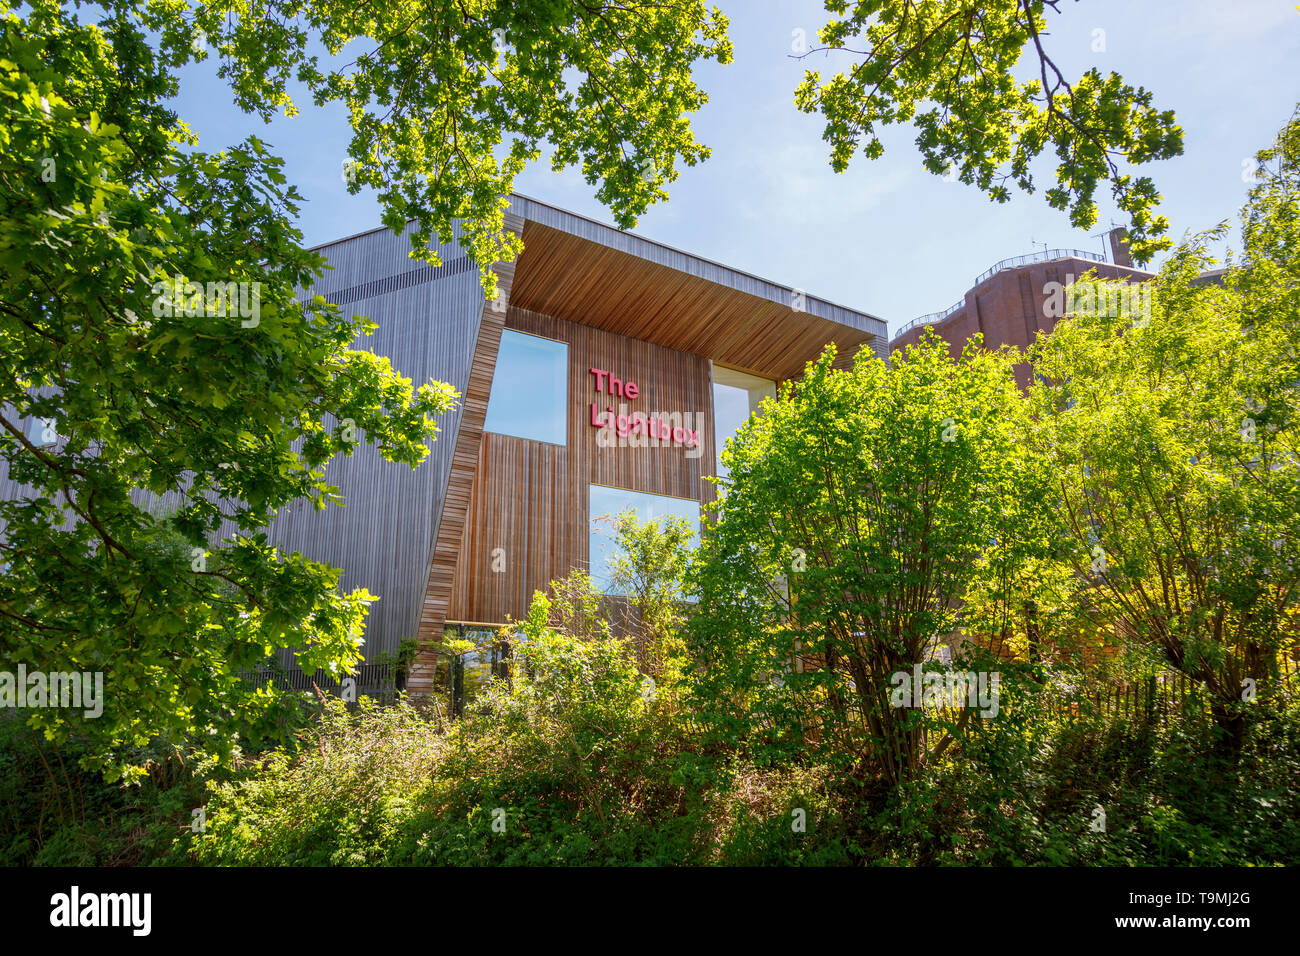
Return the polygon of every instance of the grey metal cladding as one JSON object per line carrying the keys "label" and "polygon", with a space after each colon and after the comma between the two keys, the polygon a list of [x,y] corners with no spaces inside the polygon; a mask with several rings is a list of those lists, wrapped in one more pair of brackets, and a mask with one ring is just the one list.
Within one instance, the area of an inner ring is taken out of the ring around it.
{"label": "grey metal cladding", "polygon": [[[460,414],[460,404],[437,418],[438,435],[425,462],[416,469],[386,461],[364,440],[351,457],[337,456],[326,466],[325,480],[337,486],[346,505],[318,511],[300,502],[278,513],[267,536],[279,547],[343,569],[339,585],[343,593],[362,586],[378,597],[368,615],[365,654],[372,661],[377,653],[395,651],[402,637],[415,637],[425,591],[429,562],[448,481]],[[455,243],[438,247],[444,265],[435,269],[410,260],[408,238],[381,229],[319,248],[333,267],[317,285],[323,295],[354,313],[370,317],[379,327],[372,335],[359,337],[352,346],[389,358],[395,370],[410,379],[414,388],[431,380],[449,382],[462,396],[466,389],[484,302],[478,270]]]}
{"label": "grey metal cladding", "polygon": [[[322,512],[300,502],[279,511],[268,530],[268,538],[278,547],[342,569],[340,588],[344,592],[363,587],[379,598],[370,608],[364,652],[369,660],[382,651],[395,651],[402,637],[416,635],[427,579],[428,567],[448,480],[460,415],[460,405],[437,419],[439,433],[425,462],[415,469],[385,461],[374,448],[362,443],[351,457],[337,456],[326,465],[325,480],[338,487],[346,506],[327,506]],[[449,382],[462,396],[466,389],[484,302],[478,270],[455,242],[438,247],[444,265],[434,269],[409,258],[409,239],[385,230],[374,230],[318,248],[333,267],[324,274],[317,289],[352,313],[368,316],[379,325],[373,335],[357,337],[352,347],[389,357],[394,369],[417,386],[432,380]],[[131,499],[147,508],[171,510],[181,498],[175,491],[159,497],[136,490]],[[32,491],[9,478],[5,463],[0,460],[0,495],[6,498],[27,497]],[[233,522],[225,521],[216,537],[226,537],[238,531]]]}

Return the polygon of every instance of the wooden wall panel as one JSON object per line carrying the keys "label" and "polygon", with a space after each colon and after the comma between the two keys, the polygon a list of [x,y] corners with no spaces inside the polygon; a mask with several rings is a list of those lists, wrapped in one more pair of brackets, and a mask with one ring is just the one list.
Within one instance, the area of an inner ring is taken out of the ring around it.
{"label": "wooden wall panel", "polygon": [[[805,363],[833,340],[842,352],[870,343],[885,344],[885,322],[805,295],[799,311],[792,308],[793,290],[592,224],[593,238],[561,231],[528,218],[523,235],[527,250],[521,259],[512,302],[517,307],[568,318],[602,330],[713,358],[717,362],[769,378],[789,378],[801,374]],[[570,216],[563,219],[566,226],[582,225]]]}
{"label": "wooden wall panel", "polygon": [[[360,446],[351,457],[337,456],[326,466],[326,479],[339,487],[347,506],[318,511],[299,502],[279,511],[269,532],[270,540],[285,551],[298,551],[342,569],[341,589],[364,587],[379,597],[368,615],[364,653],[371,662],[382,652],[395,652],[401,640],[417,633],[443,497],[446,492],[463,408],[461,404],[436,418],[439,430],[427,460],[415,469],[385,461],[372,446]],[[359,335],[353,347],[389,357],[395,370],[411,378],[414,387],[431,380],[446,381],[465,394],[484,300],[477,270],[454,241],[437,246],[444,266],[416,274],[425,281],[394,281],[411,275],[420,265],[409,258],[410,237],[381,229],[322,248],[330,267],[314,291],[343,304],[344,310],[368,316],[380,326],[372,335]]]}
{"label": "wooden wall panel", "polygon": [[[668,267],[667,276],[681,275],[705,279],[712,284],[744,294],[731,300],[730,306],[753,312],[754,299],[765,300],[789,308],[794,289],[726,266],[524,196],[512,194],[509,209],[529,222],[523,237],[536,254],[550,244],[548,238],[581,240],[581,259],[560,262],[560,270],[543,279],[542,255],[536,263],[523,263],[515,305],[572,318],[569,314],[530,304],[531,290],[563,286],[572,287],[586,283],[591,259],[602,249],[621,254],[608,261],[617,273],[631,258]],[[808,314],[882,338],[885,334],[885,322],[860,310],[847,308],[806,293],[803,305]],[[653,285],[640,287],[646,301],[660,301],[664,292]],[[609,286],[599,285],[585,301],[589,308]],[[693,299],[682,303],[698,315],[700,304]],[[628,316],[606,313],[603,318],[624,321]],[[638,312],[640,303],[627,311]]]}
{"label": "wooden wall panel", "polygon": [[[424,695],[432,690],[438,654],[432,649],[441,639],[471,500],[471,491],[478,464],[478,450],[505,317],[504,306],[508,304],[514,273],[514,263],[498,263],[494,266],[500,300],[483,304],[467,380],[460,403],[460,418],[454,440],[445,492],[440,501],[432,503],[439,509],[436,536],[426,566],[424,595],[416,634],[419,650],[408,677],[407,686],[413,695]],[[507,226],[517,232],[522,229],[522,222],[508,214]]]}
{"label": "wooden wall panel", "polygon": [[[296,552],[341,569],[341,591],[363,588],[378,596],[367,617],[364,653],[372,662],[381,652],[395,652],[401,639],[415,635],[427,586],[427,572],[461,415],[460,405],[436,418],[440,431],[425,462],[415,469],[384,460],[375,448],[363,443],[351,456],[337,455],[324,468],[325,481],[337,486],[347,506],[317,510],[301,500],[278,511],[267,531],[270,542],[286,554]],[[372,335],[358,335],[351,347],[389,357],[395,370],[419,386],[430,380],[445,381],[464,393],[484,299],[477,270],[454,241],[437,246],[444,265],[439,268],[421,268],[409,258],[409,237],[380,229],[320,248],[329,267],[314,289],[301,292],[304,301],[314,292],[343,305],[344,312],[367,315],[380,326]],[[131,494],[135,504],[167,513],[187,500],[179,489],[157,497],[138,489]],[[0,499],[30,498],[33,490],[8,479],[6,462],[0,460]],[[233,521],[224,521],[212,539],[213,548],[240,531]],[[291,665],[293,654],[283,654],[282,661]]]}
{"label": "wooden wall panel", "polygon": [[[394,653],[402,639],[416,635],[443,495],[446,491],[464,406],[460,404],[436,418],[439,429],[428,459],[415,469],[385,461],[375,448],[364,444],[351,457],[337,456],[326,466],[326,479],[339,487],[347,506],[319,511],[298,502],[278,512],[269,533],[271,541],[286,551],[298,551],[342,569],[341,589],[364,587],[379,597],[367,616],[365,655],[371,662],[384,652]],[[367,286],[379,279],[407,274],[415,264],[407,257],[408,239],[382,231],[325,249],[334,268],[320,285],[330,299],[351,299],[343,309],[370,317],[380,326],[373,335],[358,337],[354,347],[389,357],[395,370],[411,378],[413,387],[431,380],[450,382],[462,395],[467,389],[476,333],[484,303],[477,268],[458,268],[466,262],[450,244],[440,249],[445,265],[431,280],[354,300],[350,290],[371,291]]]}
{"label": "wooden wall panel", "polygon": [[[562,446],[490,433],[482,434],[469,514],[465,524],[447,620],[498,624],[525,616],[532,593],[576,567],[588,567],[589,485],[593,483],[704,502],[712,501],[714,488],[702,478],[713,473],[712,389],[708,359],[512,306],[506,315],[506,328],[564,341],[568,346],[568,445]],[[590,404],[597,400],[601,409],[612,403],[618,413],[620,400],[596,391],[591,367],[601,368],[639,384],[639,398],[622,400],[629,411],[690,413],[701,433],[699,457],[688,457],[684,447],[600,447],[597,438],[600,430],[590,425]]]}

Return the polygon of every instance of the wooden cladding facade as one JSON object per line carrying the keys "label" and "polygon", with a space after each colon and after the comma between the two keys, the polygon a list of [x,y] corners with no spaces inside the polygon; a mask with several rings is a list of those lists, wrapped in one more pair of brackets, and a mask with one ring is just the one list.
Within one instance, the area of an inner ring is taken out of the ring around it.
{"label": "wooden cladding facade", "polygon": [[[575,568],[588,568],[590,484],[694,500],[702,505],[712,500],[715,488],[702,478],[714,474],[714,433],[710,363],[704,357],[511,306],[506,315],[505,328],[562,341],[568,346],[567,445],[558,445],[483,432],[450,598],[446,620],[499,624],[525,616],[532,593]],[[602,431],[589,423],[593,401],[602,414],[610,404],[619,411],[690,415],[690,429],[699,431],[698,449],[669,444],[656,447],[601,447],[597,440]],[[597,390],[591,367],[606,370],[640,387],[637,399],[622,399]]]}
{"label": "wooden cladding facade", "polygon": [[[406,685],[414,695],[430,693],[445,622],[501,623],[524,616],[533,592],[589,562],[591,484],[708,503],[713,498],[714,443],[711,361],[773,380],[799,374],[830,340],[841,346],[840,365],[861,347],[883,351],[885,325],[881,320],[515,194],[505,215],[505,227],[523,237],[525,249],[517,262],[495,266],[503,296],[496,304],[484,301],[477,266],[464,255],[462,224],[454,224],[452,241],[438,245],[442,266],[412,263],[408,235],[377,228],[318,247],[331,268],[312,292],[377,321],[379,330],[354,345],[384,356],[416,385],[431,380],[450,382],[462,396],[456,407],[437,417],[440,431],[426,462],[414,470],[388,463],[368,444],[327,464],[326,479],[339,487],[347,506],[318,512],[298,502],[279,511],[267,535],[279,549],[341,568],[341,589],[365,588],[380,599],[369,611],[363,655],[371,662],[415,636],[420,648]],[[483,432],[503,328],[559,340],[568,345],[567,442],[557,445]],[[698,451],[669,443],[657,447],[601,446],[589,419],[592,405],[692,416],[674,423],[700,432]],[[596,392],[593,366],[639,384],[635,400]],[[23,495],[0,467],[0,498]]]}
{"label": "wooden cladding facade", "polygon": [[[519,307],[568,318],[583,324],[712,358],[723,365],[775,380],[800,376],[805,364],[833,340],[846,368],[860,347],[882,339],[868,331],[834,321],[811,310],[814,306],[829,314],[848,316],[848,310],[816,302],[797,290],[790,290],[695,259],[695,275],[665,263],[681,256],[672,250],[648,250],[652,260],[529,220],[523,234],[529,260],[527,269],[521,270],[511,303]],[[732,284],[719,281],[726,272]]]}
{"label": "wooden cladding facade", "polygon": [[[498,299],[483,304],[466,386],[460,402],[461,416],[431,555],[428,564],[427,582],[420,609],[417,639],[420,651],[411,667],[407,685],[413,695],[425,695],[432,690],[438,658],[431,648],[441,639],[470,504],[472,487],[479,457],[479,443],[489,398],[502,330],[514,276],[514,263],[498,263],[494,268],[497,277]],[[517,234],[524,224],[517,216],[507,214],[506,226]]]}
{"label": "wooden cladding facade", "polygon": [[[523,237],[525,248],[516,263],[495,266],[503,296],[499,303],[485,303],[477,265],[465,255],[463,224],[454,222],[450,241],[437,243],[441,266],[413,263],[408,235],[377,228],[318,247],[330,267],[316,288],[299,290],[304,303],[313,293],[375,320],[379,329],[353,345],[385,357],[417,386],[431,380],[450,383],[463,398],[437,419],[439,434],[425,463],[413,470],[386,461],[369,443],[326,464],[325,475],[348,506],[318,511],[299,501],[280,509],[266,534],[279,551],[341,568],[340,590],[363,588],[380,599],[369,611],[363,655],[372,662],[415,635],[421,650],[406,684],[413,694],[429,693],[445,622],[501,623],[524,616],[532,593],[588,563],[591,484],[707,503],[713,498],[714,438],[711,362],[773,380],[795,377],[831,340],[840,347],[840,366],[864,347],[885,355],[884,321],[522,196],[510,196],[505,227]],[[568,347],[567,442],[556,445],[483,432],[503,328],[564,341]],[[593,401],[602,410],[665,414],[673,424],[699,432],[698,450],[675,444],[602,446],[590,419]],[[593,366],[639,385],[636,399],[597,393]],[[140,489],[132,499],[170,509],[185,502],[185,491],[175,488],[158,501]],[[0,461],[0,500],[29,497]],[[229,521],[211,538],[214,549],[237,530]]]}

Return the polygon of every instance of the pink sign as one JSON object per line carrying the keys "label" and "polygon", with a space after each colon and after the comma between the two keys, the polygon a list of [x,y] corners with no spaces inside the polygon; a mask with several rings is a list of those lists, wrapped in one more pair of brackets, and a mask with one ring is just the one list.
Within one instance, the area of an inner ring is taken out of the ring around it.
{"label": "pink sign", "polygon": [[[699,429],[692,430],[676,425],[657,413],[648,413],[637,411],[616,415],[613,406],[607,406],[602,413],[597,402],[590,403],[590,426],[598,428],[611,428],[619,437],[636,436],[647,436],[658,441],[693,448],[699,446]],[[635,382],[623,380],[606,370],[593,368],[588,371],[596,378],[596,391],[629,399],[639,398],[640,390]]]}

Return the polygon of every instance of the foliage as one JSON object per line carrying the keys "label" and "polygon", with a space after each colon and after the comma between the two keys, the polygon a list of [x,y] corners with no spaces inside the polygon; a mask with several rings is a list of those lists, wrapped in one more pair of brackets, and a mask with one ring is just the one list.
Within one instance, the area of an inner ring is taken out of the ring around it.
{"label": "foliage", "polygon": [[[462,221],[462,241],[482,268],[488,297],[496,294],[491,264],[517,256],[521,240],[504,228],[503,213],[516,176],[548,146],[555,171],[577,164],[622,228],[629,228],[678,176],[677,164],[694,165],[710,154],[693,136],[688,118],[708,100],[690,74],[697,60],[731,61],[726,17],[698,1],[630,6],[571,2],[520,4],[498,0],[435,0],[414,5],[398,0],[373,0],[361,5],[333,0],[274,0],[252,5],[232,0],[214,0],[192,10],[178,3],[116,0],[106,7],[157,32],[169,67],[213,56],[239,107],[268,119],[276,112],[297,113],[288,85],[302,82],[317,107],[337,103],[346,109],[352,133],[346,174],[352,190],[378,189],[386,226],[397,232],[413,221],[413,255],[437,265],[432,236],[451,243],[453,219]],[[343,63],[342,50],[360,44],[363,52]]]}
{"label": "foliage", "polygon": [[[119,19],[88,27],[51,5],[36,3],[25,20],[10,12],[0,26],[0,97],[5,113],[0,154],[0,361],[1,457],[25,496],[0,502],[6,572],[0,587],[0,651],[12,667],[106,674],[104,714],[93,720],[54,707],[33,711],[30,720],[57,741],[75,731],[97,742],[81,758],[115,776],[125,769],[116,752],[160,735],[182,736],[200,727],[221,751],[245,728],[254,736],[277,721],[276,695],[239,679],[281,648],[296,646],[304,669],[350,670],[356,660],[369,594],[338,592],[338,570],[271,547],[262,530],[279,507],[303,498],[319,508],[340,499],[322,477],[326,461],[366,440],[388,460],[414,466],[426,456],[435,415],[451,407],[451,387],[426,383],[415,389],[382,358],[349,345],[373,325],[322,301],[301,305],[294,295],[319,275],[323,259],[302,249],[289,221],[298,197],[257,139],[218,154],[180,153],[193,139],[162,102],[176,87],[142,34]],[[169,282],[178,275],[198,282],[174,299]],[[233,284],[216,294],[207,280]]]}
{"label": "foliage", "polygon": [[399,673],[407,674],[418,653],[418,642],[416,638],[406,637],[399,644],[394,663]]}
{"label": "foliage", "polygon": [[406,819],[413,792],[428,776],[447,743],[431,722],[404,699],[387,708],[363,696],[353,712],[339,698],[322,698],[319,718],[301,750],[275,750],[251,760],[234,780],[214,780],[208,785],[206,831],[186,836],[195,861],[228,865],[276,863],[283,865],[354,865],[378,862]]}
{"label": "foliage", "polygon": [[618,557],[612,561],[612,583],[616,592],[627,596],[638,615],[638,660],[643,671],[657,678],[669,669],[680,665],[683,649],[676,637],[684,611],[683,583],[691,557],[692,544],[698,533],[685,518],[673,516],[641,522],[631,508],[613,518]]}
{"label": "foliage", "polygon": [[[296,294],[320,278],[324,258],[303,249],[292,222],[300,198],[259,139],[209,154],[167,105],[186,63],[215,56],[239,106],[264,117],[295,112],[288,83],[303,82],[316,105],[343,103],[352,124],[350,183],[379,188],[390,227],[416,220],[414,255],[436,261],[427,244],[433,233],[450,242],[453,218],[465,222],[464,241],[483,268],[519,252],[518,238],[503,231],[502,209],[513,178],[547,139],[557,169],[579,162],[622,225],[630,225],[676,175],[675,163],[704,159],[686,119],[705,99],[689,75],[696,59],[730,57],[725,18],[697,3],[634,10],[559,3],[536,9],[484,1],[428,4],[294,2],[187,4],[122,0],[78,9],[40,0],[5,12],[0,47],[0,146],[0,360],[5,366],[0,457],[26,497],[0,503],[6,578],[0,586],[0,653],[30,669],[99,672],[109,676],[108,707],[93,724],[51,709],[32,717],[54,740],[75,731],[99,740],[81,759],[112,774],[142,772],[119,761],[121,749],[199,728],[226,753],[243,727],[257,734],[283,720],[283,701],[238,677],[293,646],[304,669],[347,672],[357,662],[369,593],[338,593],[339,571],[271,547],[263,531],[274,513],[291,502],[342,503],[323,477],[326,462],[366,441],[390,461],[417,466],[455,394],[446,384],[412,384],[374,354],[349,346],[375,326],[317,298],[303,305]],[[338,56],[345,44],[369,36],[377,47],[344,66]]]}
{"label": "foliage", "polygon": [[889,366],[863,350],[849,371],[835,370],[833,347],[738,431],[722,454],[730,471],[715,523],[706,535],[693,583],[700,605],[687,624],[688,641],[699,670],[695,702],[727,740],[750,739],[773,754],[804,750],[858,776],[880,773],[894,783],[920,766],[927,733],[920,711],[891,703],[892,677],[924,663],[939,637],[958,628],[960,602],[984,553],[1015,543],[1002,518],[1026,459],[1017,432],[1023,414],[1008,355],[969,346],[959,362],[949,358],[945,345],[932,336]]}
{"label": "foliage", "polygon": [[[549,601],[538,593],[517,645],[510,681],[495,681],[473,710],[444,734],[404,703],[384,710],[365,706],[352,714],[330,701],[307,745],[294,755],[274,753],[250,766],[248,779],[214,786],[209,803],[209,827],[192,844],[197,862],[227,864],[652,864],[844,862],[832,802],[814,773],[759,774],[707,752],[679,706],[677,689],[666,683],[650,696],[625,643],[611,638],[579,639],[548,629]],[[790,808],[801,808],[810,820],[805,834],[790,827]]]}
{"label": "foliage", "polygon": [[[1047,6],[1057,11],[1058,0],[955,0],[943,3],[918,3],[913,0],[828,0],[826,7],[835,17],[818,34],[824,47],[804,52],[840,51],[862,58],[824,82],[818,71],[809,70],[796,92],[796,105],[805,112],[820,112],[826,121],[824,139],[830,143],[832,167],[842,173],[858,148],[872,160],[884,154],[878,127],[914,122],[925,167],[938,176],[951,167],[962,182],[976,185],[999,203],[1010,199],[1009,182],[1032,194],[1031,164],[1049,147],[1057,155],[1056,184],[1044,193],[1052,208],[1069,211],[1072,226],[1089,230],[1097,220],[1096,188],[1106,182],[1119,209],[1129,215],[1131,253],[1139,263],[1171,245],[1166,217],[1154,214],[1159,197],[1149,176],[1135,177],[1121,164],[1136,166],[1182,154],[1182,132],[1172,112],[1155,109],[1150,92],[1092,68],[1069,82],[1046,52]],[[1029,79],[1017,79],[1015,69],[1027,50],[1034,67]]]}
{"label": "foliage", "polygon": [[[944,756],[891,790],[844,787],[836,767],[807,763],[758,769],[733,751],[710,746],[673,685],[649,699],[625,644],[612,640],[582,641],[547,629],[545,599],[535,601],[510,681],[496,681],[480,704],[449,730],[405,701],[384,707],[322,699],[296,747],[249,756],[232,771],[189,763],[184,774],[172,753],[157,748],[150,777],[137,787],[113,787],[69,763],[52,773],[68,773],[85,795],[82,807],[62,806],[35,750],[42,740],[17,720],[0,721],[0,837],[11,861],[56,864],[150,862],[220,865],[629,865],[1293,865],[1300,856],[1300,712],[1292,701],[1251,727],[1241,761],[1218,755],[1200,712],[1102,720],[1062,686],[1080,675],[1006,666],[999,719],[976,722]],[[190,825],[196,808],[207,812],[199,833]]]}
{"label": "foliage", "polygon": [[550,582],[548,621],[549,626],[561,633],[586,641],[596,640],[613,636],[602,595],[595,589],[589,573],[584,569],[574,569],[565,578]]}
{"label": "foliage", "polygon": [[203,776],[208,768],[197,748],[188,743],[177,745],[159,739],[131,753],[130,760],[148,771],[134,785],[107,782],[101,773],[84,771],[77,760],[88,744],[77,739],[54,745],[11,713],[0,715],[0,865],[119,866],[185,861],[171,854],[179,835],[193,824],[192,810],[203,803]]}
{"label": "foliage", "polygon": [[394,691],[405,690],[405,683],[411,667],[418,653],[419,645],[415,638],[405,637],[400,641],[396,652],[382,652],[375,657],[374,663],[390,667]]}
{"label": "foliage", "polygon": [[[408,381],[351,342],[373,326],[321,300],[297,301],[323,266],[290,224],[299,199],[259,140],[208,155],[165,104],[181,66],[212,48],[244,109],[293,112],[288,82],[350,110],[354,185],[380,188],[390,226],[417,219],[417,247],[463,218],[469,250],[484,267],[519,250],[500,216],[513,177],[548,138],[558,167],[579,162],[625,226],[688,164],[705,156],[685,120],[705,100],[688,73],[695,60],[730,58],[723,16],[696,3],[663,7],[510,6],[488,2],[365,5],[108,3],[95,26],[44,0],[5,15],[0,43],[0,363],[0,459],[31,496],[1,503],[0,653],[32,669],[105,672],[111,682],[102,719],[47,708],[0,721],[0,862],[274,864],[1294,864],[1300,855],[1300,711],[1282,665],[1297,636],[1297,334],[1300,324],[1300,114],[1259,157],[1264,171],[1244,211],[1244,251],[1219,284],[1203,282],[1205,236],[1184,244],[1137,299],[1109,285],[1075,288],[1072,312],[1030,355],[1040,378],[1027,400],[1015,386],[1012,355],[969,346],[956,362],[932,335],[887,365],[861,351],[851,370],[836,370],[833,347],[741,428],[722,456],[729,469],[696,562],[687,556],[691,528],[619,517],[616,580],[640,615],[641,659],[584,572],[554,583],[512,635],[509,663],[454,723],[399,698],[390,706],[278,694],[239,675],[293,646],[305,668],[350,669],[370,595],[338,593],[338,571],[271,548],[263,529],[291,501],[339,504],[323,466],[364,439],[391,461],[418,465],[453,392]],[[1119,169],[1179,153],[1182,133],[1145,91],[1093,71],[1067,85],[1040,43],[1048,1],[942,5],[834,0],[827,45],[866,33],[869,62],[825,85],[811,72],[798,92],[800,107],[824,113],[837,170],[862,139],[879,156],[876,126],[917,119],[924,158],[1005,200],[1049,143],[1061,162],[1048,202],[1088,225],[1103,178],[1132,220],[1137,257],[1168,246],[1152,183]],[[957,666],[999,671],[995,718],[969,707],[898,707],[891,691],[901,673],[950,676],[935,647],[962,637],[1007,639],[1017,660],[992,661],[970,640]],[[1098,714],[1074,688],[1148,677],[1168,663],[1194,679],[1182,713]],[[257,285],[256,311],[212,310],[211,289],[190,310],[160,307],[159,282],[177,276]],[[307,52],[316,39],[332,57],[363,35],[378,46],[345,67]],[[1032,44],[1041,81],[1014,82],[1012,64]],[[448,638],[439,652],[464,655],[474,644]]]}
{"label": "foliage", "polygon": [[1246,212],[1245,261],[1229,269],[1221,286],[1196,280],[1210,262],[1199,236],[1177,248],[1146,295],[1107,296],[1107,307],[1080,302],[1034,352],[1034,366],[1043,384],[1034,390],[1042,421],[1041,446],[1060,482],[1055,504],[1068,525],[1079,604],[1209,688],[1218,721],[1239,750],[1250,711],[1279,689],[1281,656],[1295,646],[1300,564],[1300,364],[1298,360],[1300,236],[1296,218],[1299,123],[1294,120],[1274,153],[1281,160],[1275,173],[1253,190]]}
{"label": "foliage", "polygon": [[1105,720],[1085,709],[1072,715],[1056,692],[1038,681],[1010,678],[1003,684],[1004,704],[1000,720],[981,723],[929,773],[909,780],[867,823],[873,837],[863,850],[873,864],[952,865],[1234,866],[1247,865],[1293,865],[1300,856],[1300,806],[1296,782],[1300,775],[1300,727],[1294,705],[1252,726],[1240,761],[1229,760],[1216,748],[1213,727],[1191,711],[1165,722],[1136,719]]}

